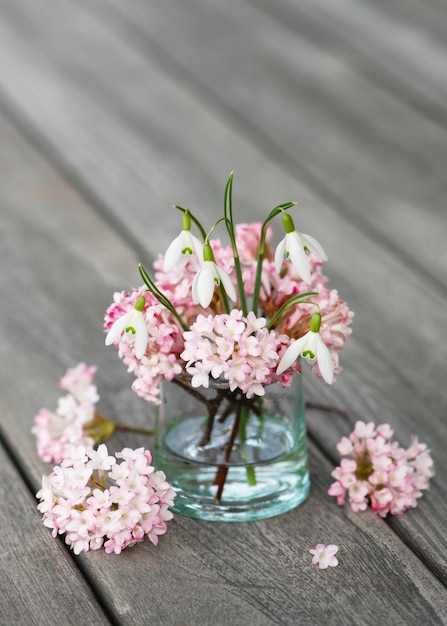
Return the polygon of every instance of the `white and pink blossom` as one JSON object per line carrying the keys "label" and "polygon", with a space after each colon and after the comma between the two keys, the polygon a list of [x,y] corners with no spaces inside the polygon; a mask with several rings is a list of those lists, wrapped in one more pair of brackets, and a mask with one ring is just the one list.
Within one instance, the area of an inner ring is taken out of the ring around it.
{"label": "white and pink blossom", "polygon": [[130,344],[134,346],[135,356],[140,360],[146,352],[149,334],[143,310],[146,303],[144,296],[140,296],[137,300],[133,309],[129,311],[117,319],[110,328],[105,339],[105,345],[110,345],[116,343],[120,338],[123,333],[125,333],[126,341]]}
{"label": "white and pink blossom", "polygon": [[281,360],[278,366],[277,373],[281,374],[287,369],[301,356],[317,363],[322,377],[328,384],[332,384],[334,380],[334,365],[332,359],[331,352],[324,342],[319,333],[321,322],[321,313],[315,313],[312,317],[310,330],[303,336],[296,340],[288,347]]}
{"label": "white and pink blossom", "polygon": [[99,399],[97,389],[93,382],[97,367],[88,366],[84,363],[79,363],[76,367],[68,369],[60,381],[60,387],[69,392],[58,400],[58,406],[54,412],[42,407],[34,419],[34,424],[31,431],[36,437],[38,455],[44,461],[50,463],[60,463],[66,455],[67,449],[73,445],[93,446],[94,441],[88,432],[88,426],[95,418],[95,406]]}
{"label": "white and pink blossom", "polygon": [[312,565],[318,565],[320,569],[326,569],[329,567],[334,567],[338,565],[338,560],[335,554],[337,554],[339,549],[337,545],[333,544],[326,545],[324,544],[317,544],[314,549],[309,549],[308,552],[313,556],[312,561]]}
{"label": "white and pink blossom", "polygon": [[311,284],[311,265],[306,252],[307,248],[318,258],[322,261],[327,261],[327,255],[319,242],[314,238],[296,231],[292,217],[287,213],[283,213],[282,220],[286,232],[285,236],[277,246],[275,252],[275,267],[278,274],[280,273],[282,264],[284,259],[289,259],[298,275],[308,284]]}
{"label": "white and pink blossom", "polygon": [[184,333],[185,349],[180,356],[186,361],[185,370],[191,377],[191,386],[208,388],[211,380],[228,381],[230,391],[240,390],[248,397],[265,395],[265,386],[280,380],[285,385],[289,385],[289,379],[279,376],[276,371],[279,356],[288,344],[288,338],[266,328],[265,320],[259,320],[253,331],[253,318],[244,316],[242,312],[233,308],[231,313],[204,317],[199,315],[195,324]]}
{"label": "white and pink blossom", "polygon": [[203,244],[191,232],[191,215],[186,211],[183,216],[183,225],[182,230],[178,236],[172,241],[165,253],[163,263],[163,271],[166,273],[173,271],[175,269],[182,270],[192,255],[195,254],[200,261],[203,259]]}
{"label": "white and pink blossom", "polygon": [[206,308],[210,305],[214,294],[215,287],[221,285],[229,298],[234,302],[236,299],[236,292],[231,278],[225,270],[217,265],[214,259],[214,255],[210,244],[206,243],[204,247],[204,259],[201,267],[195,277],[192,284],[192,295],[194,304],[200,304],[201,307]]}
{"label": "white and pink blossom", "polygon": [[328,494],[337,498],[337,503],[342,506],[347,499],[353,511],[363,511],[370,505],[373,511],[382,517],[399,514],[410,508],[414,508],[423,491],[429,487],[429,480],[433,475],[433,461],[425,444],[419,444],[415,438],[409,450],[402,449],[397,442],[392,442],[393,431],[389,424],[381,424],[376,428],[373,422],[358,421],[348,438],[343,437],[337,446],[338,452],[354,458],[342,458],[340,465],[333,470],[332,476],[335,480],[328,490]]}
{"label": "white and pink blossom", "polygon": [[[284,263],[277,273],[275,266],[274,251],[269,244],[274,230],[268,225],[264,244],[258,310],[246,312],[242,321],[242,305],[235,288],[237,281],[233,248],[214,238],[204,243],[201,259],[193,245],[180,238],[165,257],[161,256],[154,262],[156,288],[169,300],[184,325],[144,286],[127,293],[117,293],[106,314],[105,327],[126,367],[135,377],[131,388],[141,397],[155,405],[160,404],[160,384],[189,374],[195,387],[207,387],[211,379],[231,380],[233,387],[255,395],[262,393],[261,388],[270,379],[290,383],[294,372],[301,372],[301,361],[305,359],[311,364],[313,373],[332,384],[340,370],[339,355],[350,333],[353,314],[335,290],[326,288],[327,279],[322,273],[322,260],[327,257],[318,243],[306,235],[301,244],[310,282],[306,283],[292,263]],[[235,225],[236,244],[239,254],[244,292],[248,303],[252,297],[256,278],[262,223]],[[141,313],[147,329],[147,340],[144,353],[139,359],[136,349],[137,334],[122,329],[121,317],[134,315],[135,305],[141,296],[145,301]],[[318,294],[289,308],[273,327],[266,331],[269,321],[286,300],[310,290]],[[320,315],[320,326],[317,334],[309,329],[317,305]],[[222,286],[229,299],[227,313],[218,285]],[[271,337],[281,337],[280,341],[259,341],[262,333]],[[282,367],[275,372],[271,371],[272,363]]]}
{"label": "white and pink blossom", "polygon": [[107,448],[103,443],[97,451],[81,446],[71,449],[72,456],[67,456],[64,466],[55,466],[51,474],[42,478],[42,487],[36,495],[40,499],[38,510],[42,513],[44,525],[51,529],[54,536],[65,534],[65,541],[77,555],[82,551],[95,550],[103,547],[107,553],[119,553],[128,546],[142,541],[145,535],[156,545],[160,536],[167,531],[167,523],[173,516],[169,509],[173,504],[175,493],[163,473],[154,471],[150,452],[142,448],[135,450],[125,449],[113,456],[109,455]]}

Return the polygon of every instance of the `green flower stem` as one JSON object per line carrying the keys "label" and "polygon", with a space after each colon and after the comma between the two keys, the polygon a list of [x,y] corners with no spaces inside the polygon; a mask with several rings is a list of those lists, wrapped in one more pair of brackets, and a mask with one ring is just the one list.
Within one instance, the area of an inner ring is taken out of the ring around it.
{"label": "green flower stem", "polygon": [[249,407],[246,405],[241,405],[241,413],[239,429],[239,438],[241,450],[241,457],[246,460],[248,457],[246,445],[247,433],[247,426],[249,421],[250,413]]}
{"label": "green flower stem", "polygon": [[232,206],[232,195],[233,171],[229,177],[226,187],[225,192],[224,211],[226,227],[229,235],[232,247],[236,273],[238,289],[242,311],[245,317],[248,311],[247,306],[244,286],[241,267],[240,260],[235,237]]}
{"label": "green flower stem", "polygon": [[138,266],[140,274],[148,289],[157,299],[160,303],[172,313],[179,323],[180,327],[184,330],[188,330],[188,327],[182,319],[173,305],[167,297],[158,288],[144,267],[140,263]]}
{"label": "green flower stem", "polygon": [[255,470],[255,467],[252,465],[246,467],[247,484],[251,487],[252,487],[256,486],[257,482]]}
{"label": "green flower stem", "polygon": [[189,209],[184,209],[184,208],[177,205],[173,205],[173,207],[182,212],[189,215],[190,219],[192,220],[199,230],[204,240],[206,239],[206,232],[202,226],[199,220],[191,213]]}
{"label": "green flower stem", "polygon": [[[305,293],[294,296],[288,300],[282,305],[271,319],[266,323],[266,328],[271,329],[274,325],[281,317],[287,308],[303,301],[307,298],[312,296],[319,295],[318,292],[305,292]],[[313,302],[306,302],[309,304],[313,304],[316,306],[320,306]]]}
{"label": "green flower stem", "polygon": [[255,280],[253,295],[252,310],[257,316],[257,312],[259,303],[260,289],[262,273],[262,266],[265,250],[265,242],[268,225],[277,215],[296,205],[296,202],[288,202],[274,208],[262,225],[260,241],[258,251],[258,256]]}
{"label": "green flower stem", "polygon": [[[241,406],[241,417],[239,427],[239,438],[241,450],[241,457],[247,461],[248,455],[246,444],[247,436],[247,428],[250,416],[250,408],[246,405]],[[247,465],[246,470],[247,484],[250,486],[254,486],[257,484],[255,471],[255,467],[252,465]]]}

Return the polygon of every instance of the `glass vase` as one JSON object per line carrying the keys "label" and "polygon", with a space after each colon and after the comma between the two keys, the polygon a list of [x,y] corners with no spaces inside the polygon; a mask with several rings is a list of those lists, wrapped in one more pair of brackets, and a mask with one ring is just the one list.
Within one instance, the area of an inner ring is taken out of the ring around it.
{"label": "glass vase", "polygon": [[208,389],[192,388],[187,378],[177,378],[173,382],[163,383],[161,401],[156,420],[154,454],[155,467],[165,472],[168,480],[177,492],[173,509],[175,513],[210,521],[249,521],[273,517],[293,509],[306,499],[310,485],[307,459],[306,436],[301,376],[295,375],[291,387],[284,388],[278,383],[266,386],[264,396],[248,399],[239,391],[230,391],[226,382],[216,382]]}

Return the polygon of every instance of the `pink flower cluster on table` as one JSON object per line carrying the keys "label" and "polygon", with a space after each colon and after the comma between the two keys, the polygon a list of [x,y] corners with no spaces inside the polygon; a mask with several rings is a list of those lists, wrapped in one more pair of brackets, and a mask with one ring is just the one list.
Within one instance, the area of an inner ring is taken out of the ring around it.
{"label": "pink flower cluster on table", "polygon": [[[280,273],[276,271],[277,263],[269,244],[271,231],[269,227],[265,248],[259,297],[259,314],[242,317],[242,308],[239,300],[232,304],[232,311],[225,314],[217,289],[207,308],[194,301],[193,282],[203,266],[196,254],[185,255],[177,265],[167,264],[171,271],[166,271],[165,257],[161,256],[155,263],[155,285],[169,300],[189,329],[184,332],[173,315],[145,286],[129,292],[115,293],[113,304],[108,308],[105,318],[105,327],[108,332],[108,341],[113,342],[121,359],[135,378],[132,389],[150,403],[159,404],[160,385],[163,380],[170,380],[186,371],[197,381],[205,382],[221,376],[253,395],[262,393],[261,386],[277,380],[289,385],[293,371],[300,371],[299,361],[278,377],[275,371],[284,352],[295,340],[309,332],[310,322],[317,302],[321,315],[321,327],[319,333],[330,354],[331,368],[335,374],[341,371],[338,355],[351,331],[352,313],[336,291],[326,288],[327,278],[321,273],[322,262],[309,252],[306,256],[311,282],[305,282],[295,270],[293,264],[285,262]],[[245,296],[252,297],[256,278],[257,258],[262,223],[236,225],[235,232],[241,267]],[[218,238],[210,241],[216,264],[229,276],[233,284],[237,281],[232,247],[223,245]],[[147,329],[146,348],[141,356],[137,348],[137,326],[115,333],[116,322],[125,315],[129,320],[137,314],[141,315]],[[254,353],[262,350],[261,354],[245,354],[233,339],[231,326],[235,324],[240,328],[242,323],[256,335],[246,343],[257,343]],[[291,298],[309,291],[318,292],[310,302],[298,302],[285,313],[270,331],[264,328],[267,319],[271,319],[284,303]],[[218,339],[222,347],[218,351],[209,338],[199,337],[200,324],[212,328],[210,334]],[[201,356],[191,359],[190,345],[192,341],[190,332],[200,340]],[[303,358],[311,363],[315,374],[321,376],[318,360],[307,355]],[[229,355],[223,346],[233,346],[234,369],[229,362]],[[139,298],[144,298],[144,305],[140,311]],[[262,348],[261,343],[270,345],[268,351]],[[242,359],[238,365],[235,357]]]}
{"label": "pink flower cluster on table", "polygon": [[38,454],[43,461],[50,463],[60,463],[66,455],[67,447],[73,444],[93,447],[94,441],[85,431],[85,426],[94,419],[95,411],[95,405],[99,400],[97,389],[93,382],[97,367],[88,366],[84,363],[79,363],[76,367],[68,369],[60,381],[59,387],[69,393],[58,399],[58,407],[54,413],[43,407],[35,417],[32,432],[36,437]]}
{"label": "pink flower cluster on table", "polygon": [[141,448],[134,450],[125,448],[114,456],[110,456],[105,444],[101,444],[97,450],[86,449],[82,446],[73,447],[67,452],[62,464],[55,467],[50,475],[43,477],[42,487],[36,496],[41,500],[37,508],[43,515],[44,525],[52,529],[54,538],[59,534],[65,534],[65,542],[72,547],[75,554],[85,551],[100,549],[103,545],[106,552],[119,554],[124,548],[141,541],[146,536],[157,546],[159,536],[165,533],[167,528],[166,522],[174,517],[167,507],[172,506],[175,493],[167,481],[164,473],[153,469],[150,451]]}
{"label": "pink flower cluster on table", "polygon": [[434,475],[432,458],[426,445],[418,442],[415,437],[410,447],[406,450],[391,440],[394,434],[389,424],[382,424],[376,427],[372,422],[366,423],[358,421],[353,432],[347,437],[343,437],[337,446],[339,453],[350,458],[343,458],[339,466],[331,473],[335,481],[329,488],[328,494],[336,497],[339,505],[343,505],[347,499],[353,511],[364,511],[370,503],[373,511],[382,517],[399,514],[410,508],[414,508],[423,491],[429,488],[429,479]]}

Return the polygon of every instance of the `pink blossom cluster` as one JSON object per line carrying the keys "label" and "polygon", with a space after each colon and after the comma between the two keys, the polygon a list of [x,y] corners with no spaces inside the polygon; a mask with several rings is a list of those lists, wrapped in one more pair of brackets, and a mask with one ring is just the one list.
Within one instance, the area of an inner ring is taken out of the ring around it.
{"label": "pink blossom cluster", "polygon": [[[135,335],[130,332],[123,332],[119,340],[114,342],[120,357],[135,377],[132,387],[136,393],[151,403],[160,404],[160,383],[185,373],[185,366],[190,370],[196,384],[199,380],[207,381],[206,368],[212,363],[212,359],[191,359],[185,345],[188,336],[173,315],[143,286],[128,293],[116,293],[104,319],[107,332],[121,316],[131,313],[139,297],[144,296],[146,303],[143,312],[149,336],[145,355],[138,359],[135,353]],[[352,313],[336,291],[327,288],[327,279],[322,272],[322,262],[309,252],[308,257],[311,270],[311,283],[306,285],[290,263],[285,263],[280,274],[275,269],[274,255],[270,242],[273,230],[268,226],[263,262],[257,322],[250,321],[251,328],[270,319],[290,297],[310,291],[319,292],[310,299],[320,307],[321,319],[321,337],[329,349],[335,374],[341,371],[338,355],[351,331]],[[238,388],[244,388],[257,395],[261,385],[265,385],[271,377],[273,361],[277,364],[286,347],[308,332],[315,304],[300,302],[288,309],[270,332],[270,341],[275,337],[274,354],[262,350],[262,355],[248,355],[257,359],[255,368],[245,364],[237,371],[231,368],[227,358],[223,360],[221,376],[226,374]],[[193,301],[192,286],[203,262],[193,253],[169,271],[164,271],[164,258],[161,254],[155,264],[155,285],[170,301],[189,331],[194,332],[195,324],[202,324],[200,319],[225,314],[218,288],[208,307],[204,308]],[[235,233],[246,298],[252,298],[254,289],[262,223],[236,224]],[[224,244],[215,237],[210,242],[217,265],[228,274],[235,286],[237,282],[232,246]],[[231,305],[238,315],[242,307],[239,299]],[[278,378],[288,384],[292,369]],[[321,376],[317,359],[312,364],[314,374]],[[224,341],[230,331],[218,332],[219,341]],[[219,370],[216,365],[212,377]],[[300,371],[299,363],[294,370]]]}
{"label": "pink blossom cluster", "polygon": [[432,458],[426,445],[419,443],[415,437],[407,450],[400,447],[398,443],[391,441],[394,433],[389,424],[382,424],[376,427],[372,422],[366,423],[358,421],[353,432],[347,437],[343,437],[337,446],[339,453],[350,458],[343,458],[339,466],[331,474],[337,480],[329,487],[328,494],[337,497],[338,505],[343,505],[347,499],[353,511],[364,511],[370,503],[373,511],[382,517],[399,514],[417,506],[417,501],[429,486],[429,479],[434,475]]}
{"label": "pink blossom cluster", "polygon": [[43,515],[44,525],[51,529],[54,537],[64,533],[66,543],[71,546],[75,554],[85,551],[100,549],[103,545],[106,552],[118,554],[126,547],[142,541],[146,535],[157,546],[159,536],[165,533],[167,528],[166,522],[174,516],[167,508],[172,505],[175,493],[167,481],[163,472],[153,470],[151,453],[143,448],[134,450],[127,448],[111,457],[105,444],[101,444],[96,450],[82,446],[72,447],[67,453],[61,465],[55,466],[50,476],[43,476],[42,487],[36,495],[40,500],[38,508]]}
{"label": "pink blossom cluster", "polygon": [[74,445],[83,445],[89,447],[93,446],[94,442],[84,429],[93,420],[95,413],[95,405],[99,399],[97,389],[93,382],[97,367],[88,366],[84,363],[79,363],[76,367],[68,369],[60,381],[59,386],[68,393],[59,399],[57,408],[55,412],[42,408],[34,419],[34,425],[31,432],[36,436],[38,455],[44,462],[60,463],[66,455],[67,446]]}
{"label": "pink blossom cluster", "polygon": [[181,355],[186,364],[186,371],[191,377],[191,386],[209,388],[210,378],[228,381],[230,391],[241,390],[247,398],[265,395],[265,386],[279,380],[286,386],[290,385],[292,375],[290,371],[280,376],[276,376],[275,371],[278,364],[278,360],[288,344],[288,336],[281,336],[265,327],[266,319],[257,317],[251,312],[245,317],[241,311],[233,309],[230,314],[212,315],[205,316],[199,315],[189,331],[184,332],[185,348]]}

